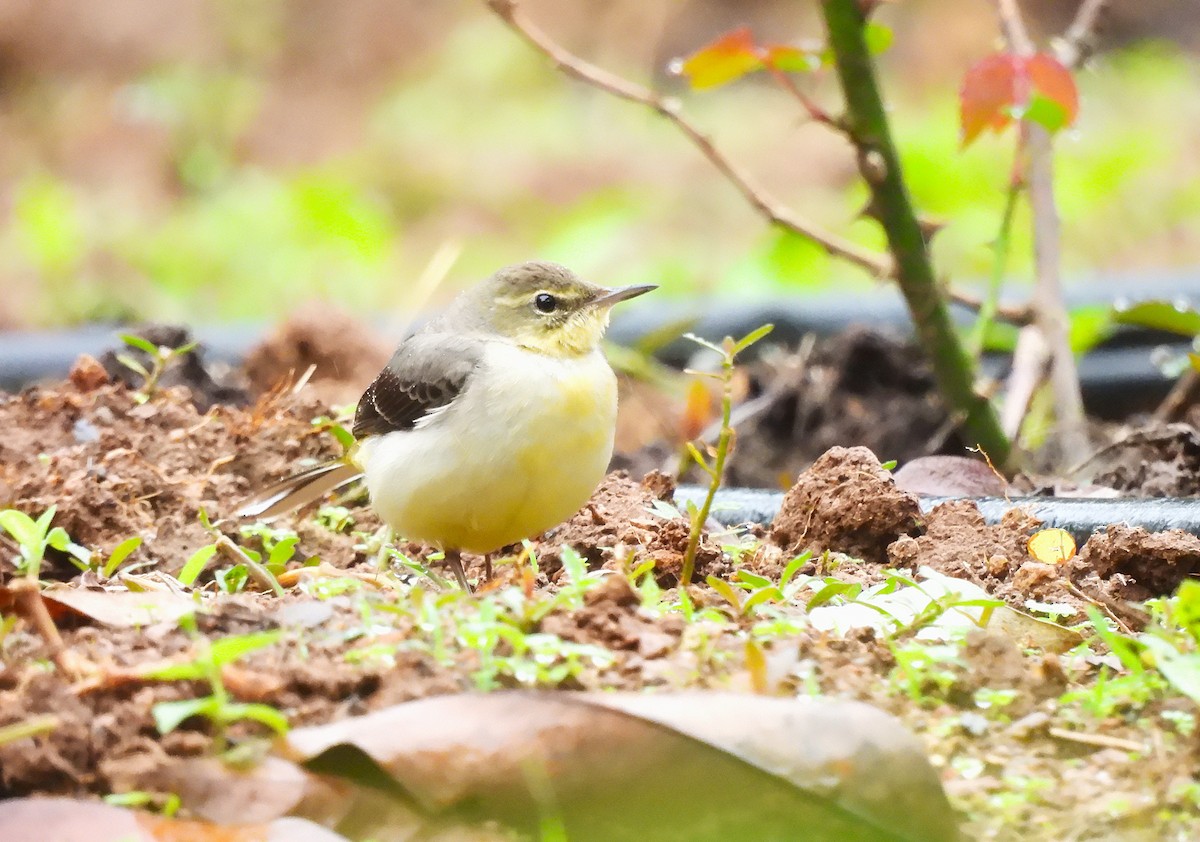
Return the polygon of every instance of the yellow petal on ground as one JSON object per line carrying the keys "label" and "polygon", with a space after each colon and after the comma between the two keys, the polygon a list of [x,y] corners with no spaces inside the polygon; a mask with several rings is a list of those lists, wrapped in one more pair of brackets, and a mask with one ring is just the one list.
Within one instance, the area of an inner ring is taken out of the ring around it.
{"label": "yellow petal on ground", "polygon": [[1039,531],[1029,538],[1028,549],[1030,555],[1039,562],[1054,564],[1061,564],[1071,559],[1076,553],[1076,544],[1074,538],[1065,529],[1052,528]]}

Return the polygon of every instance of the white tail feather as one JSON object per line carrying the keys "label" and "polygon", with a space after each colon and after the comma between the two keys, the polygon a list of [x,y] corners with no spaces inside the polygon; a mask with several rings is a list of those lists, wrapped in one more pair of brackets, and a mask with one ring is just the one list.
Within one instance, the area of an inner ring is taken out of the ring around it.
{"label": "white tail feather", "polygon": [[361,470],[352,464],[339,461],[324,464],[283,479],[264,489],[254,498],[242,506],[236,514],[240,517],[250,517],[262,520],[268,520],[299,508],[320,498],[331,491],[356,479],[361,476]]}

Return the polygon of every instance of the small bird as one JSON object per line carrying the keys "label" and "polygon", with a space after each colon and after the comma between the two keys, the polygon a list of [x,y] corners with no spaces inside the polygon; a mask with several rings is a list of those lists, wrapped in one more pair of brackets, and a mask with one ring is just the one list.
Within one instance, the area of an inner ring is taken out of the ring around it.
{"label": "small bird", "polygon": [[456,298],[448,309],[403,341],[359,400],[352,429],[359,443],[346,459],[324,464],[276,483],[239,511],[239,515],[267,519],[299,507],[363,475],[372,505],[383,521],[399,535],[440,547],[463,589],[469,589],[460,559],[462,550],[487,555],[507,545],[537,535],[569,518],[586,502],[605,474],[614,446],[617,399],[616,378],[600,347],[613,305],[655,289],[653,284],[606,288],[582,280],[563,266],[546,262],[530,262],[503,269]]}

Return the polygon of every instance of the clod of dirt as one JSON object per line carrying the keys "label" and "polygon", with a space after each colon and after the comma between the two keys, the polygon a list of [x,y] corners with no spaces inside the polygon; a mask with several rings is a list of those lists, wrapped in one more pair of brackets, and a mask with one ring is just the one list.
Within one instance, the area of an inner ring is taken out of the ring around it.
{"label": "clod of dirt", "polygon": [[1039,563],[1029,556],[1027,547],[1029,536],[1039,528],[1041,522],[1017,508],[1007,512],[1000,524],[988,525],[973,501],[952,501],[936,507],[925,516],[925,533],[918,537],[902,537],[887,549],[892,564],[912,569],[927,566],[941,573],[977,583],[998,598],[1003,599],[1018,610],[1025,610],[1025,602],[1029,599],[1082,606],[1085,601],[1071,593],[1064,569]]}
{"label": "clod of dirt", "polygon": [[1200,571],[1200,538],[1179,530],[1150,534],[1143,528],[1114,523],[1102,534],[1093,535],[1070,565],[1073,576],[1082,580],[1093,576],[1108,586],[1103,589],[1123,599],[1137,601],[1171,594],[1184,579]]}
{"label": "clod of dirt", "polygon": [[69,380],[76,389],[82,392],[92,391],[108,384],[110,379],[103,365],[96,359],[88,354],[82,354],[76,360],[69,373]]}
{"label": "clod of dirt", "polygon": [[818,343],[810,355],[798,354],[768,358],[751,366],[748,403],[762,401],[762,408],[739,425],[738,449],[726,472],[730,486],[780,488],[780,477],[794,477],[832,446],[862,445],[877,453],[903,461],[927,454],[961,452],[963,446],[938,396],[931,370],[919,347],[868,329],[857,328]]}
{"label": "clod of dirt", "polygon": [[243,366],[254,392],[262,394],[284,383],[292,383],[304,376],[310,367],[314,367],[307,386],[318,398],[333,406],[357,401],[366,387],[387,362],[391,352],[387,344],[359,321],[325,303],[314,302],[299,309],[248,354]]}
{"label": "clod of dirt", "polygon": [[[621,470],[608,475],[586,505],[568,521],[546,535],[539,560],[552,576],[560,561],[559,547],[568,546],[577,550],[591,566],[619,562],[619,548],[644,547],[646,556],[654,560],[656,577],[665,587],[674,584],[680,574],[691,527],[686,517],[665,517],[654,510],[656,501],[669,501],[674,492],[674,483],[667,475],[652,471],[639,484]],[[698,548],[695,570],[697,579],[714,572],[724,557],[720,547],[705,534]]]}
{"label": "clod of dirt", "polygon": [[1177,423],[1138,429],[1096,453],[1074,476],[1075,480],[1113,488],[1121,492],[1140,497],[1184,497],[1200,495],[1200,431],[1189,424]]}
{"label": "clod of dirt", "polygon": [[[238,376],[226,367],[207,363],[201,345],[171,359],[157,384],[160,389],[185,385],[190,391],[190,399],[201,412],[217,404],[243,406],[249,403],[249,397]],[[141,388],[145,379],[143,375],[123,363],[119,357],[133,358],[149,371],[152,365],[149,355],[141,349],[123,344],[118,348],[104,352],[100,360],[109,378],[132,389]],[[191,344],[194,339],[189,329],[180,326],[153,324],[126,332],[138,336],[161,348],[176,349]],[[71,381],[82,388],[74,374]]]}
{"label": "clod of dirt", "polygon": [[808,549],[816,551],[833,550],[868,561],[882,563],[887,561],[887,546],[903,535],[912,535],[918,531],[921,517],[917,499],[896,488],[894,480],[871,451],[864,447],[833,447],[800,477],[787,493],[771,528],[771,539],[787,553],[796,554]]}
{"label": "clod of dirt", "polygon": [[960,689],[973,696],[974,691],[985,688],[1018,690],[1018,694],[1005,710],[1010,716],[1018,717],[1030,712],[1035,702],[1043,699],[1057,697],[1065,688],[1065,679],[1056,656],[1051,654],[1037,660],[1026,657],[1012,637],[981,629],[968,632],[962,656],[966,669]]}
{"label": "clod of dirt", "polygon": [[632,651],[647,659],[663,657],[677,646],[685,624],[680,616],[672,615],[667,618],[655,618],[641,610],[641,599],[625,576],[614,575],[608,577],[602,586],[587,593],[584,607],[568,614],[554,613],[544,620],[540,630],[574,642],[600,645],[610,649]]}

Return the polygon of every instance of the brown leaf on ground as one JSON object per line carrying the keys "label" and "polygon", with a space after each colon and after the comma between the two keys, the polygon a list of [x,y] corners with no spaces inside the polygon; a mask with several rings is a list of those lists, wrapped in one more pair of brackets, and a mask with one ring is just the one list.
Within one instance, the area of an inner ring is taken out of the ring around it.
{"label": "brown leaf on ground", "polygon": [[931,496],[952,496],[971,497],[1004,496],[1008,490],[1008,483],[983,460],[953,455],[935,455],[919,457],[906,463],[893,473],[897,488],[911,494]]}
{"label": "brown leaf on ground", "polygon": [[129,628],[146,626],[159,622],[172,622],[197,610],[196,601],[172,591],[155,591],[133,592],[126,590],[98,590],[62,585],[55,585],[41,590],[43,600],[50,604],[52,616],[57,620],[65,613],[70,612],[104,626]]}
{"label": "brown leaf on ground", "polygon": [[172,819],[99,803],[64,799],[17,799],[0,802],[0,838],[7,842],[151,842],[347,842],[346,838],[301,818],[284,818],[264,824],[216,825],[205,822]]}
{"label": "brown leaf on ground", "polygon": [[[953,815],[919,743],[890,717],[865,704],[817,699],[781,699],[726,693],[694,692],[658,695],[511,693],[449,696],[410,703],[365,716],[292,732],[283,740],[287,755],[329,774],[361,778],[364,754],[425,811],[452,816],[461,811],[527,831],[536,827],[545,804],[551,804],[571,840],[706,840],[784,838],[801,826],[806,840],[956,839]],[[631,781],[669,780],[672,791],[688,794],[684,799],[664,799],[658,787],[630,786]]]}

